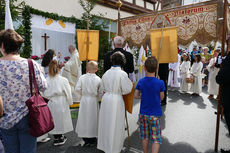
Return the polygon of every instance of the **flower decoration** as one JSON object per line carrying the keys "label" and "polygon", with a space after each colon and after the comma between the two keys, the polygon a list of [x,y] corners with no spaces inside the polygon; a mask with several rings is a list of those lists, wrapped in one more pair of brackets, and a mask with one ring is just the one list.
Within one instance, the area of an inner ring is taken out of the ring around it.
{"label": "flower decoration", "polygon": [[39,60],[40,59],[37,55],[33,55],[32,57],[31,55],[31,59],[35,60]]}
{"label": "flower decoration", "polygon": [[43,59],[44,55],[43,53],[40,58],[41,59]]}
{"label": "flower decoration", "polygon": [[71,58],[68,56],[63,58],[66,60],[64,61],[67,61]]}
{"label": "flower decoration", "polygon": [[185,19],[183,19],[182,23],[185,24],[191,23],[189,22],[191,21],[186,15]]}

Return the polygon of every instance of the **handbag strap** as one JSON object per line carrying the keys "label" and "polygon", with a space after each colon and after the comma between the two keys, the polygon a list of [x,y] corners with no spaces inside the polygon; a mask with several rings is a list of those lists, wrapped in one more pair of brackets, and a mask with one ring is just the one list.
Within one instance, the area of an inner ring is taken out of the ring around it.
{"label": "handbag strap", "polygon": [[34,84],[35,93],[38,94],[39,94],[39,90],[38,89],[36,80],[35,75],[34,67],[33,63],[31,59],[28,59],[29,73],[29,77],[30,87],[31,97],[33,94],[33,86]]}

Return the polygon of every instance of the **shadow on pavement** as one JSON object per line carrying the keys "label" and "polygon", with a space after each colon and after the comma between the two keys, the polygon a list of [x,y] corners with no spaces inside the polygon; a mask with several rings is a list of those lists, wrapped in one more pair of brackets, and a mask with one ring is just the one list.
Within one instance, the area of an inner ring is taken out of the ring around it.
{"label": "shadow on pavement", "polygon": [[215,99],[211,99],[209,100],[212,105],[212,108],[217,109],[217,105],[218,101]]}
{"label": "shadow on pavement", "polygon": [[[181,142],[176,143],[174,144],[170,143],[166,137],[162,137],[162,146],[161,144],[159,153],[199,153],[194,147],[187,143]],[[130,151],[127,151],[127,153],[141,153],[142,151],[142,147],[139,130],[138,130],[132,134],[131,139],[131,144]],[[125,147],[128,147],[128,139],[126,139],[125,142]],[[151,149],[151,143],[149,143],[149,153]]]}
{"label": "shadow on pavement", "polygon": [[200,109],[205,109],[207,105],[204,102],[204,100],[202,96],[192,96],[192,95],[187,93],[183,94],[178,91],[168,91],[168,98],[170,98],[170,100],[168,100],[168,102],[173,103],[178,102],[180,100],[184,101],[184,105],[191,105],[189,104],[194,103],[198,105],[196,106]]}

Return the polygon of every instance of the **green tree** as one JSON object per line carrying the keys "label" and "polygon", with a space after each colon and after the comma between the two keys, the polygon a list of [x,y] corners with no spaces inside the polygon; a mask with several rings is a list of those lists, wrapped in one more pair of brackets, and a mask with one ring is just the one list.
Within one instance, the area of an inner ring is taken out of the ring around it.
{"label": "green tree", "polygon": [[[103,15],[101,14],[98,16],[91,14],[91,12],[94,8],[96,4],[96,0],[79,0],[80,5],[81,5],[84,10],[84,12],[81,18],[81,21],[77,28],[80,29],[87,29],[87,20],[89,20],[89,23],[90,25],[89,29],[94,30],[98,30],[100,31],[99,35],[99,56],[98,60],[99,66],[99,70],[97,74],[100,76],[104,75],[103,74],[103,61],[104,53],[106,53],[110,48],[111,50],[110,45],[108,41],[108,32],[104,31],[104,29],[108,28],[109,21],[103,18]],[[83,64],[83,74],[85,71],[85,61]]]}

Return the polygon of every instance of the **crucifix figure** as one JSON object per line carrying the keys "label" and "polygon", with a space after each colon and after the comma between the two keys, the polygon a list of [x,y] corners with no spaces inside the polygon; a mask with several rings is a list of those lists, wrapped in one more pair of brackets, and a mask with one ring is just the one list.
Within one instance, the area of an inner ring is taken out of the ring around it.
{"label": "crucifix figure", "polygon": [[47,49],[47,40],[49,37],[49,35],[48,37],[46,33],[42,36],[40,36],[44,38],[44,45],[45,43],[44,48],[46,52]]}

